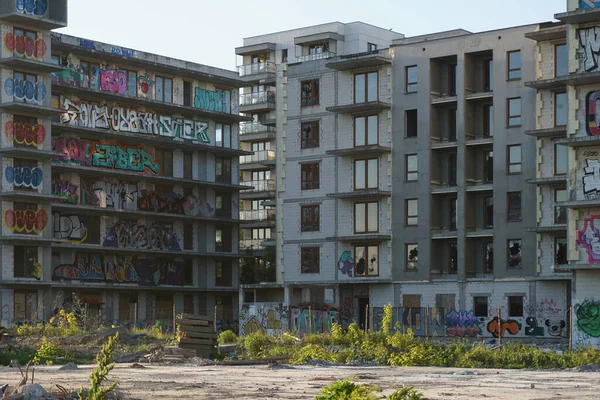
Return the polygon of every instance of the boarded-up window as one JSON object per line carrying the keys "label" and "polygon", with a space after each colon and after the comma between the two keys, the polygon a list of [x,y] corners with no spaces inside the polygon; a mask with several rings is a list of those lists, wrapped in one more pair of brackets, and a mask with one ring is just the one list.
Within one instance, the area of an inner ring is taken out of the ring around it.
{"label": "boarded-up window", "polygon": [[455,308],[455,294],[436,294],[436,308],[442,308],[446,310],[451,310]]}
{"label": "boarded-up window", "polygon": [[37,321],[37,307],[37,292],[33,291],[14,291],[14,321]]}

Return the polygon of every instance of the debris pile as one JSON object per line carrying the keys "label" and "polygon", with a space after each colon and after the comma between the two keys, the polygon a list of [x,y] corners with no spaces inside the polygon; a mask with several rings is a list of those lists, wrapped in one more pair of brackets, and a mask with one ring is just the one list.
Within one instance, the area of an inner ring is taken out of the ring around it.
{"label": "debris pile", "polygon": [[197,356],[208,358],[212,354],[214,354],[218,336],[215,329],[214,321],[212,317],[189,314],[183,314],[181,318],[176,320],[179,329],[178,348],[183,349],[195,350]]}
{"label": "debris pile", "polygon": [[162,346],[147,354],[140,358],[139,362],[146,362],[151,364],[158,363],[181,363],[185,362],[188,358],[192,358],[196,357],[196,350],[190,349],[181,348],[174,346],[168,346],[162,347]]}

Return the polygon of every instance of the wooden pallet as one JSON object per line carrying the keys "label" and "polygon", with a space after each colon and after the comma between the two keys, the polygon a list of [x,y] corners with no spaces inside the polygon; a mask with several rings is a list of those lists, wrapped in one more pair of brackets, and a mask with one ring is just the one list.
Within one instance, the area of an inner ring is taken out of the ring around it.
{"label": "wooden pallet", "polygon": [[195,350],[197,356],[208,357],[214,353],[217,345],[217,335],[214,324],[214,320],[212,317],[190,314],[183,314],[180,319],[176,319],[180,334],[178,340],[178,347],[182,349]]}

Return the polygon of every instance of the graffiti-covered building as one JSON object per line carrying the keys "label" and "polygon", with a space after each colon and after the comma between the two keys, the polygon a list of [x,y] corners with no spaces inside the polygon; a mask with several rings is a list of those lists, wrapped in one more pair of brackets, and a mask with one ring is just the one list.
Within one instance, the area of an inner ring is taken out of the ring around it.
{"label": "graffiti-covered building", "polygon": [[238,123],[248,119],[238,115],[238,88],[243,85],[237,73],[48,31],[66,25],[66,1],[2,2],[2,126],[1,144],[2,168],[2,274],[0,282],[2,324],[46,319],[54,309],[68,304],[74,293],[85,305],[88,318],[120,323],[161,321],[171,325],[174,313],[218,313],[217,319],[230,322],[238,318],[238,233],[239,175],[239,157],[252,154],[238,149]]}

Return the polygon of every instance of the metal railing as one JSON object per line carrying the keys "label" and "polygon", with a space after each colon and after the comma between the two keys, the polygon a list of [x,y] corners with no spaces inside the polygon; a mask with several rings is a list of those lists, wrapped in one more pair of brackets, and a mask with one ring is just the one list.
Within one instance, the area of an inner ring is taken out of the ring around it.
{"label": "metal railing", "polygon": [[244,122],[240,123],[240,127],[239,132],[240,135],[257,133],[268,132],[274,132],[276,131],[275,127],[265,125],[259,122]]}
{"label": "metal railing", "polygon": [[267,220],[272,221],[275,217],[275,209],[264,209],[262,210],[256,210],[240,211],[240,220],[247,221],[263,221]]}
{"label": "metal railing", "polygon": [[261,104],[268,103],[275,103],[275,91],[262,91],[260,92],[256,92],[250,93],[240,94],[239,103],[240,106],[245,106]]}
{"label": "metal railing", "polygon": [[297,62],[311,61],[316,60],[329,58],[337,56],[336,55],[336,53],[329,51],[325,51],[327,52],[324,52],[313,54],[302,55],[297,57]]}
{"label": "metal railing", "polygon": [[243,164],[253,163],[267,161],[275,161],[275,150],[260,150],[251,155],[240,156],[240,163]]}
{"label": "metal railing", "polygon": [[251,249],[249,248],[258,249],[265,249],[262,245],[263,242],[271,240],[273,240],[269,238],[264,238],[266,239],[249,239],[241,240],[240,243],[240,248],[243,249]]}
{"label": "metal railing", "polygon": [[275,191],[275,189],[276,185],[274,180],[256,180],[252,181],[245,181],[239,183],[242,184],[240,185],[251,186],[255,189],[250,190],[253,192],[274,191]]}
{"label": "metal railing", "polygon": [[247,76],[268,73],[276,73],[276,66],[274,62],[268,61],[264,61],[264,62],[248,64],[238,66],[238,71],[240,76]]}

